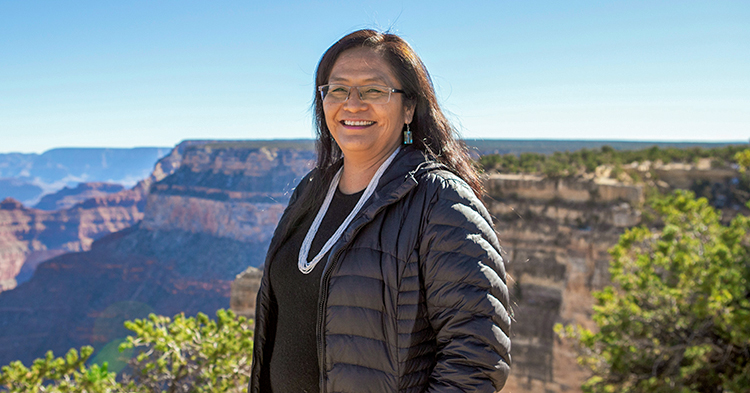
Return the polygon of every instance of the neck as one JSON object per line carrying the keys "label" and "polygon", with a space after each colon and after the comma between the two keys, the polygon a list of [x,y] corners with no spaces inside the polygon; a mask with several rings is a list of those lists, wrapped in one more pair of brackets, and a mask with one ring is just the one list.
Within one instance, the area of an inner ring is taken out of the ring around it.
{"label": "neck", "polygon": [[357,157],[350,157],[344,156],[343,170],[338,186],[340,191],[345,194],[352,194],[364,190],[380,167],[395,150],[395,148],[384,154],[366,159],[357,159]]}

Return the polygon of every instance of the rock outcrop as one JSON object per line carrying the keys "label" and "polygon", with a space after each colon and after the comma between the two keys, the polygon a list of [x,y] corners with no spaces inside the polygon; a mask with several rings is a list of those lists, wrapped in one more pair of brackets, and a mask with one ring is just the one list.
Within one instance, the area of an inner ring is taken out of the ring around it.
{"label": "rock outcrop", "polygon": [[235,279],[231,284],[230,303],[230,307],[236,314],[250,318],[255,317],[255,310],[257,294],[259,290],[263,271],[255,267],[249,267],[244,271],[237,275]]}

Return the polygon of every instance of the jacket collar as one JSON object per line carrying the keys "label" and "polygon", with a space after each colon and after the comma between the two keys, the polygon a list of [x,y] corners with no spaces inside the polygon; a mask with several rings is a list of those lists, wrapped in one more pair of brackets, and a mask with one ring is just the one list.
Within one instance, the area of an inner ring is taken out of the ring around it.
{"label": "jacket collar", "polygon": [[[371,203],[377,204],[377,196],[383,197],[389,195],[401,197],[403,192],[407,192],[417,183],[416,180],[421,173],[441,168],[446,169],[444,165],[430,158],[423,152],[411,146],[404,146],[382,176],[376,189],[376,196],[373,197]],[[410,185],[405,189],[401,190],[404,184]],[[397,195],[391,195],[398,190]]]}
{"label": "jacket collar", "polygon": [[338,248],[348,243],[359,228],[369,222],[383,209],[401,199],[418,184],[417,180],[422,173],[438,169],[446,169],[445,165],[431,159],[421,151],[411,146],[406,146],[399,152],[394,160],[384,173],[379,182],[373,195],[349,226],[332,250],[330,255],[333,256]]}

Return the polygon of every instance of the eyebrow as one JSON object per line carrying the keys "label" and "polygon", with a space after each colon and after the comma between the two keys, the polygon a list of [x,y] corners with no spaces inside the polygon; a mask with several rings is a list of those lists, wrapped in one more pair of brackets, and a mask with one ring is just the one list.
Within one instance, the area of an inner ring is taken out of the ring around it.
{"label": "eyebrow", "polygon": [[[388,86],[389,82],[383,78],[379,77],[372,77],[364,79],[365,84],[366,83],[371,83],[376,82],[383,83],[383,84]],[[332,82],[345,82],[349,81],[349,79],[341,77],[333,77],[329,79],[329,83]]]}

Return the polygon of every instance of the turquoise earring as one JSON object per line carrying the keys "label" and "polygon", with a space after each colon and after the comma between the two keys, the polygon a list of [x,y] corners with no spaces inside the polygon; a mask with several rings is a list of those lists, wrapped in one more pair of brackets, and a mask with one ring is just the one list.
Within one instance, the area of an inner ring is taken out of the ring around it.
{"label": "turquoise earring", "polygon": [[406,130],[404,130],[404,139],[403,144],[405,145],[409,145],[413,143],[412,132],[411,132],[409,123],[407,123],[406,126]]}

